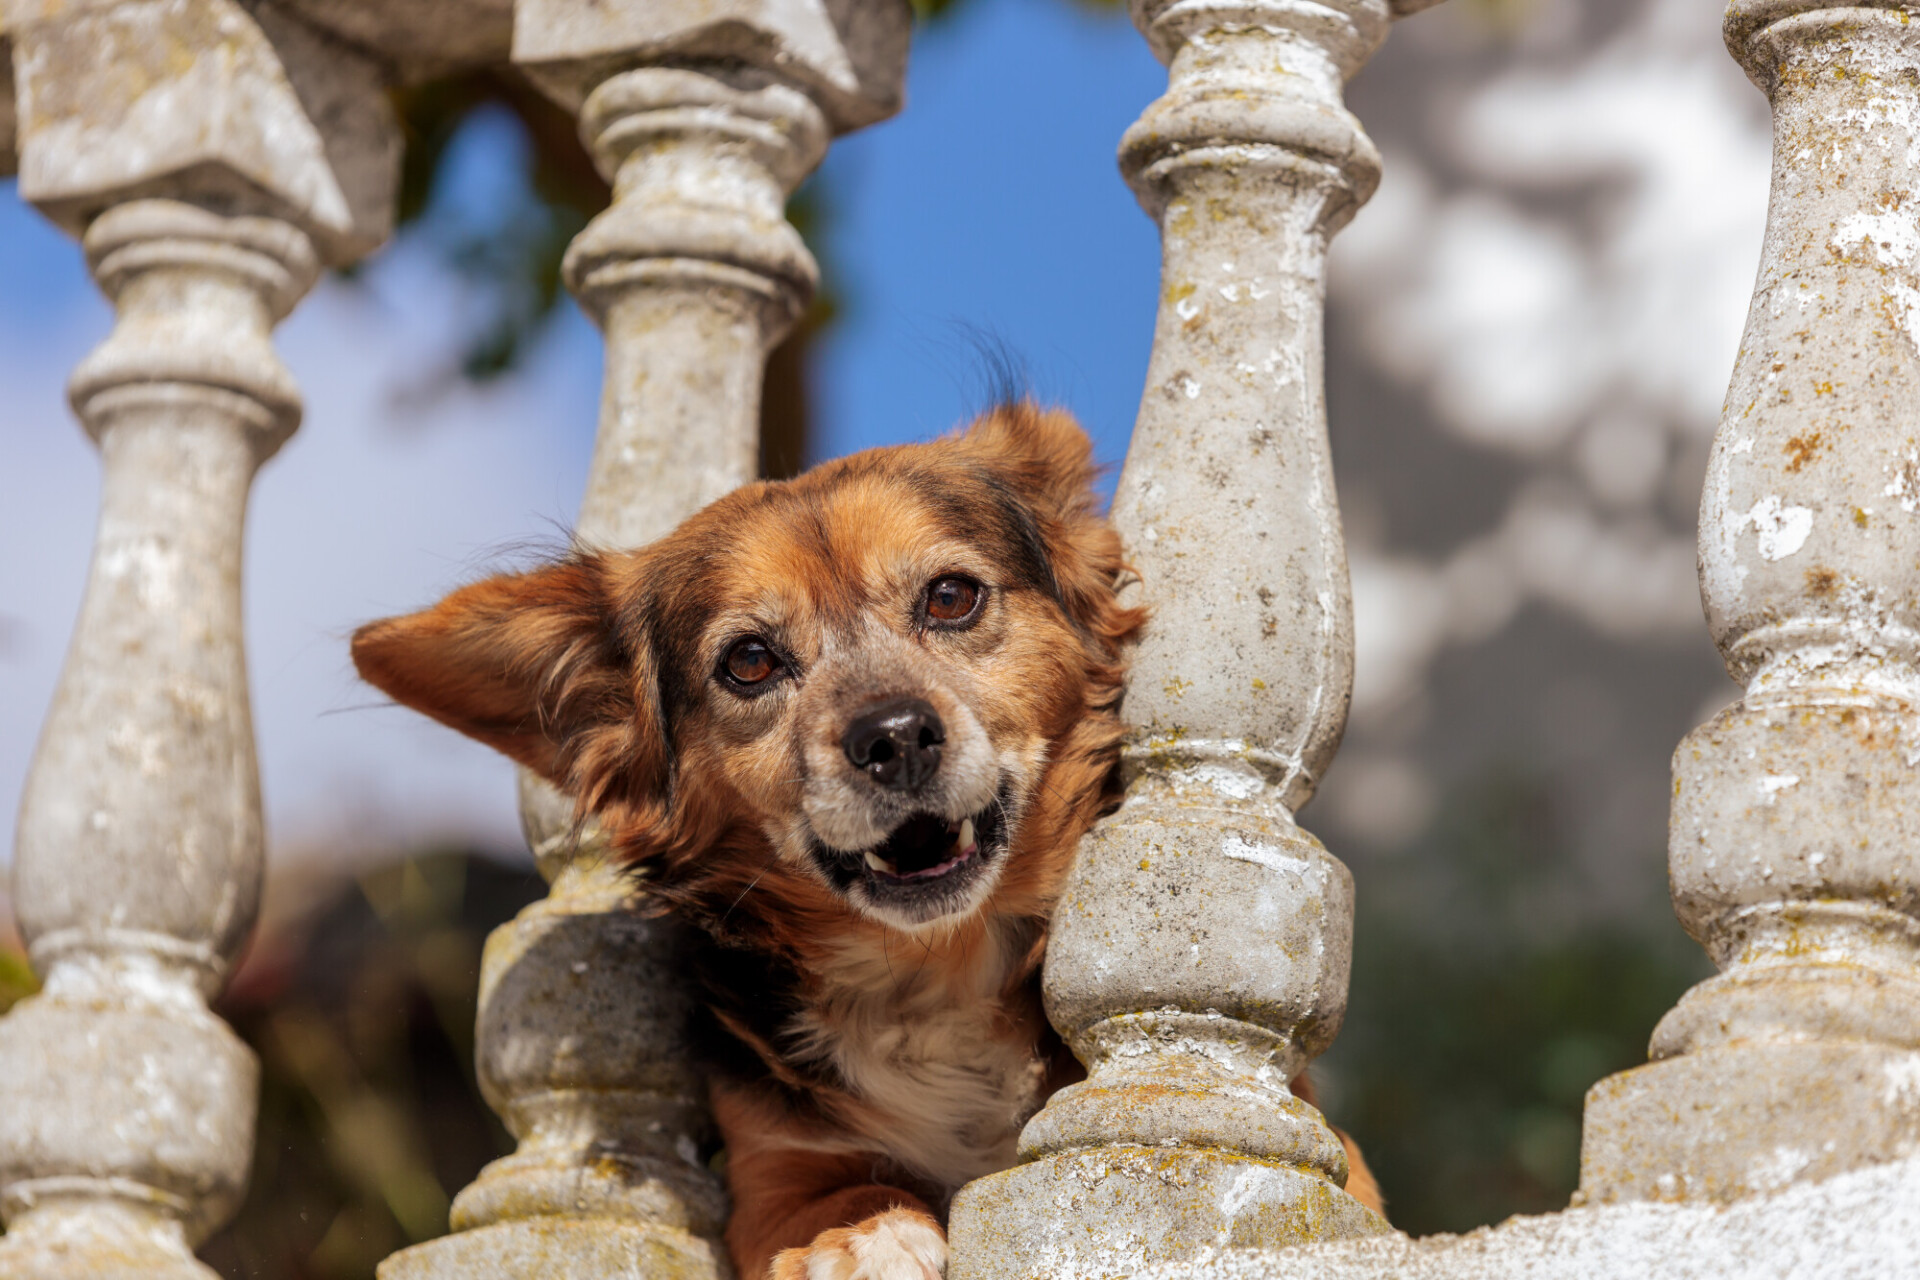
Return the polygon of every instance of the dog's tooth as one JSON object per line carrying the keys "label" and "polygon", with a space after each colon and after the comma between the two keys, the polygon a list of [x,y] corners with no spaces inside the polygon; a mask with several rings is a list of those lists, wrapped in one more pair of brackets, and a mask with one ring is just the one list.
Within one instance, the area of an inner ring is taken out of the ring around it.
{"label": "dog's tooth", "polygon": [[869,850],[864,855],[867,865],[874,870],[885,873],[891,873],[894,869],[893,864],[879,855],[875,851]]}
{"label": "dog's tooth", "polygon": [[970,817],[962,821],[956,843],[959,849],[963,851],[973,846],[975,834],[973,821]]}

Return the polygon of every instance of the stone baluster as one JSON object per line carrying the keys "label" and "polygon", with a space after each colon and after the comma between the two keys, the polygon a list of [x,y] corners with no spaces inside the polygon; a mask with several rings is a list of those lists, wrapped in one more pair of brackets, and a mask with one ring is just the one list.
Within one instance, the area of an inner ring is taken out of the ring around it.
{"label": "stone baluster", "polygon": [[1212,1246],[1278,1244],[1382,1231],[1381,1221],[1344,1193],[1345,1153],[1319,1113],[1289,1092],[1290,1080],[1334,1039],[1345,1008],[1353,894],[1348,871],[1293,820],[1331,760],[1344,726],[1352,669],[1351,607],[1326,429],[1322,361],[1325,247],[1377,184],[1378,154],[1342,101],[1343,84],[1383,39],[1392,12],[1386,0],[1134,0],[1133,17],[1169,70],[1169,89],[1124,136],[1121,169],[1163,232],[1162,296],[1146,391],[1112,511],[1154,612],[1129,677],[1126,803],[1089,836],[1053,925],[1043,987],[1050,1017],[1088,1067],[1088,1080],[1059,1092],[1021,1134],[1021,1165],[964,1189],[952,1212],[952,1280],[1115,1275]]}
{"label": "stone baluster", "polygon": [[1773,191],[1756,290],[1708,471],[1700,518],[1701,587],[1711,631],[1745,696],[1683,740],[1675,756],[1669,871],[1677,915],[1722,971],[1686,994],[1654,1031],[1651,1064],[1602,1080],[1588,1096],[1582,1160],[1582,1198],[1724,1201],[1920,1151],[1920,771],[1920,275],[1920,28],[1902,8],[1795,0],[1735,0],[1726,16],[1727,45],[1774,105]]}
{"label": "stone baluster", "polygon": [[[566,281],[606,334],[605,379],[598,435],[576,533],[583,544],[624,548],[647,543],[755,474],[761,383],[766,355],[810,303],[818,271],[784,212],[785,198],[822,157],[830,136],[888,116],[898,108],[910,18],[904,2],[873,0],[828,11],[767,0],[734,0],[702,8],[703,19],[645,4],[584,9],[565,0],[519,0],[513,56],[538,85],[580,115],[582,133],[613,188],[613,203],[578,236],[565,259]],[[725,1276],[725,1196],[710,1168],[705,1086],[685,1042],[690,1000],[676,925],[632,911],[635,888],[591,827],[574,839],[571,802],[525,774],[520,785],[525,829],[551,893],[491,935],[483,964],[477,1055],[482,1089],[520,1144],[455,1198],[451,1236],[398,1253],[380,1268],[383,1280],[449,1276]]]}
{"label": "stone baluster", "polygon": [[374,68],[294,25],[222,0],[42,6],[13,27],[22,195],[83,240],[89,266],[118,311],[113,333],[74,373],[70,400],[102,454],[104,474],[98,534],[80,617],[24,793],[14,865],[14,907],[43,991],[15,1008],[0,1029],[1,1276],[211,1277],[190,1249],[238,1206],[251,1158],[257,1060],[209,1008],[253,922],[261,878],[262,830],[242,636],[241,573],[244,514],[253,473],[298,426],[300,395],[271,346],[270,329],[312,285],[322,262],[346,262],[386,236],[399,144]]}

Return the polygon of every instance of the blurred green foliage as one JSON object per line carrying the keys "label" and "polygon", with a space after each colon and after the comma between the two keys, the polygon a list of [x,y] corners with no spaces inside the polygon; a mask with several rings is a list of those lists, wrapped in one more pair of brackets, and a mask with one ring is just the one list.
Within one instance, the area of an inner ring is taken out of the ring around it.
{"label": "blurred green foliage", "polygon": [[0,1014],[3,1014],[21,999],[36,992],[39,988],[39,984],[24,956],[19,951],[0,945]]}
{"label": "blurred green foliage", "polygon": [[1498,37],[1515,38],[1538,17],[1544,8],[1542,0],[1458,0],[1459,16],[1479,26],[1483,30]]}
{"label": "blurred green foliage", "polygon": [[[476,300],[460,371],[468,380],[483,381],[509,372],[519,364],[563,298],[562,263],[570,241],[609,201],[610,190],[578,136],[573,119],[508,68],[487,68],[408,88],[395,94],[406,144],[398,209],[400,226],[411,229],[475,290]],[[813,339],[835,316],[834,294],[824,284],[807,315],[770,355],[763,394],[760,473],[778,478],[795,474],[804,463],[807,433],[806,354]],[[472,211],[449,209],[449,152],[462,128],[484,110],[505,112],[525,137],[519,195],[494,208]],[[830,204],[812,184],[789,202],[788,217],[819,253],[821,221]]]}
{"label": "blurred green foliage", "polygon": [[1382,1183],[1394,1225],[1414,1234],[1466,1230],[1516,1214],[1563,1209],[1576,1184],[1584,1091],[1601,1077],[1645,1062],[1651,1029],[1687,987],[1712,972],[1704,953],[1680,930],[1662,893],[1629,910],[1598,913],[1569,859],[1546,784],[1519,772],[1500,772],[1458,790],[1424,837],[1390,862],[1358,865],[1354,965],[1346,1024],[1318,1074],[1330,1117],[1356,1137]]}
{"label": "blurred green foliage", "polygon": [[611,192],[579,138],[573,118],[509,68],[486,68],[396,91],[405,145],[397,213],[402,227],[419,224],[446,183],[448,150],[461,129],[483,108],[504,109],[526,134],[523,200],[475,219],[444,219],[428,225],[429,240],[445,261],[481,289],[487,310],[466,351],[462,370],[469,378],[484,380],[512,368],[562,296],[561,262],[569,242],[608,201]]}

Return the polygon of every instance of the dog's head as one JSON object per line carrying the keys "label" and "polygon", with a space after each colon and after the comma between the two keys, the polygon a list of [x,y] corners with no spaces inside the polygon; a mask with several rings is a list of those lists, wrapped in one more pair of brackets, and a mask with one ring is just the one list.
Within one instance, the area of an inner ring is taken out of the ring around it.
{"label": "dog's head", "polygon": [[1034,848],[1065,855],[1099,803],[1119,737],[1120,650],[1142,621],[1114,595],[1122,569],[1118,539],[1094,513],[1089,439],[1068,415],[1018,404],[991,412],[962,433],[933,443],[874,450],[821,466],[791,481],[750,485],[700,511],[667,537],[635,552],[579,554],[543,569],[479,581],[420,613],[370,624],[354,636],[353,656],[363,676],[398,700],[499,749],[573,794],[583,813],[597,813],[627,857],[660,860],[666,888],[732,886],[777,869],[780,881],[803,877],[868,916],[908,929],[974,912],[1001,886],[1027,885],[1065,869],[1019,866]]}

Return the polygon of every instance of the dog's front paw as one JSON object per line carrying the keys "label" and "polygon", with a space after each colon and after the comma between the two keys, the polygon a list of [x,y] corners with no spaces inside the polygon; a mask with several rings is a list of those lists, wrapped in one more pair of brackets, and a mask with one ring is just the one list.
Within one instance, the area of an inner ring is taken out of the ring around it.
{"label": "dog's front paw", "polygon": [[852,1226],[821,1232],[807,1247],[787,1249],[776,1255],[771,1270],[771,1280],[943,1280],[948,1251],[944,1233],[935,1219],[917,1210],[895,1207]]}

